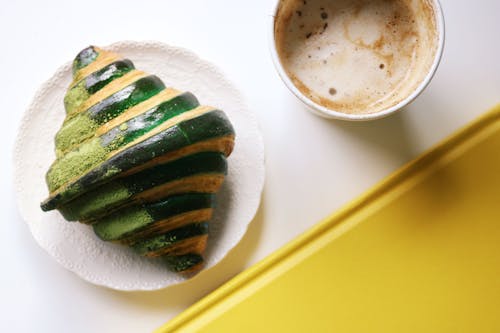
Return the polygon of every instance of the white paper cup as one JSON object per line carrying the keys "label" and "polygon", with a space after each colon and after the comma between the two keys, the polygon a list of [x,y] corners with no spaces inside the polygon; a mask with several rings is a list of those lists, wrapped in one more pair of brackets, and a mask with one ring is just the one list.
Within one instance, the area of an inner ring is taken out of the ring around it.
{"label": "white paper cup", "polygon": [[435,52],[432,63],[427,69],[426,75],[421,79],[419,84],[414,86],[408,95],[395,104],[373,113],[346,113],[326,107],[317,103],[300,91],[292,81],[286,70],[284,69],[277,50],[275,37],[275,30],[276,16],[281,3],[289,0],[277,0],[269,26],[271,39],[269,38],[271,54],[275,67],[282,80],[291,92],[307,106],[307,109],[313,113],[322,117],[352,121],[359,121],[372,120],[385,117],[396,112],[414,100],[427,86],[433,77],[437,69],[441,59],[443,51],[445,38],[445,29],[443,13],[439,0],[431,0],[434,9],[435,25],[435,35],[437,36],[436,47],[428,52]]}

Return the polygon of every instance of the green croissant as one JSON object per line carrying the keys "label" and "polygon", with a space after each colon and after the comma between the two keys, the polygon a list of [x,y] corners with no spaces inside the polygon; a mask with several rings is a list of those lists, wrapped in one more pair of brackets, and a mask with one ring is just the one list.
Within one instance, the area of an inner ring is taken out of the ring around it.
{"label": "green croissant", "polygon": [[235,135],[233,128],[224,112],[215,108],[201,105],[193,94],[166,87],[159,78],[136,69],[131,61],[97,47],[90,46],[79,53],[73,62],[73,78],[64,100],[66,117],[55,138],[56,158],[45,176],[50,195],[41,205],[43,211],[58,209],[66,220],[91,224],[98,237],[104,240],[119,242],[132,247],[138,254],[148,257],[158,257],[173,271],[187,273],[197,272],[203,265],[203,256],[207,242],[209,223],[213,213],[214,197],[227,175],[227,158],[232,152]]}

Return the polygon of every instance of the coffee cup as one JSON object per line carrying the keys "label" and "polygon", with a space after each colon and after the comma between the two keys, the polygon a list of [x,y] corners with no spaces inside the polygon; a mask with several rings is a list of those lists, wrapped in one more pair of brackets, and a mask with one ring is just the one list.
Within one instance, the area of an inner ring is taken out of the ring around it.
{"label": "coffee cup", "polygon": [[415,99],[425,88],[432,78],[440,62],[444,45],[444,21],[439,0],[279,0],[276,5],[271,26],[271,53],[277,71],[288,88],[314,113],[323,117],[347,120],[369,120],[384,117],[397,111]]}

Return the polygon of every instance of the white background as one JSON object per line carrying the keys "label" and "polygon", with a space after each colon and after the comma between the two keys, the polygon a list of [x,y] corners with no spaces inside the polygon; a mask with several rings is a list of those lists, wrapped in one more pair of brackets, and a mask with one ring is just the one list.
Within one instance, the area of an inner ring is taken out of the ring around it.
{"label": "white background", "polygon": [[[350,123],[324,120],[309,113],[281,83],[271,62],[268,46],[272,0],[150,1],[2,1],[0,5],[0,61],[2,77],[0,81],[1,129],[1,173],[0,261],[3,267],[0,276],[0,332],[149,332],[246,267],[262,258],[379,181],[396,169],[500,101],[500,2],[496,0],[442,0],[446,26],[446,44],[442,62],[434,79],[424,93],[403,112],[381,120],[363,123]],[[261,208],[241,244],[203,280],[196,280],[180,286],[156,292],[118,292],[90,285],[61,267],[36,244],[16,208],[12,179],[12,149],[19,121],[39,85],[51,76],[60,65],[72,59],[78,51],[89,44],[106,45],[120,40],[156,40],[190,49],[222,68],[230,79],[243,91],[251,108],[256,112],[260,121],[266,148],[267,178]]]}

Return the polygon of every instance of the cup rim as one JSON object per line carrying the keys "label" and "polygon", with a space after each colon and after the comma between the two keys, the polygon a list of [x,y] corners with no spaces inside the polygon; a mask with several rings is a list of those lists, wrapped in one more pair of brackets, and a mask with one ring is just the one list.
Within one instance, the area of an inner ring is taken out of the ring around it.
{"label": "cup rim", "polygon": [[362,114],[351,114],[329,109],[311,100],[300,91],[291,80],[282,65],[277,50],[275,40],[275,21],[276,15],[279,5],[283,0],[277,0],[270,21],[270,36],[269,40],[272,60],[277,71],[281,79],[292,93],[308,107],[307,109],[317,115],[326,118],[353,121],[360,121],[380,119],[397,112],[417,98],[421,94],[431,81],[435,74],[442,58],[445,41],[445,24],[443,11],[439,0],[431,0],[435,9],[435,15],[437,23],[438,40],[437,49],[432,64],[429,68],[425,77],[405,99],[394,105],[377,112]]}

